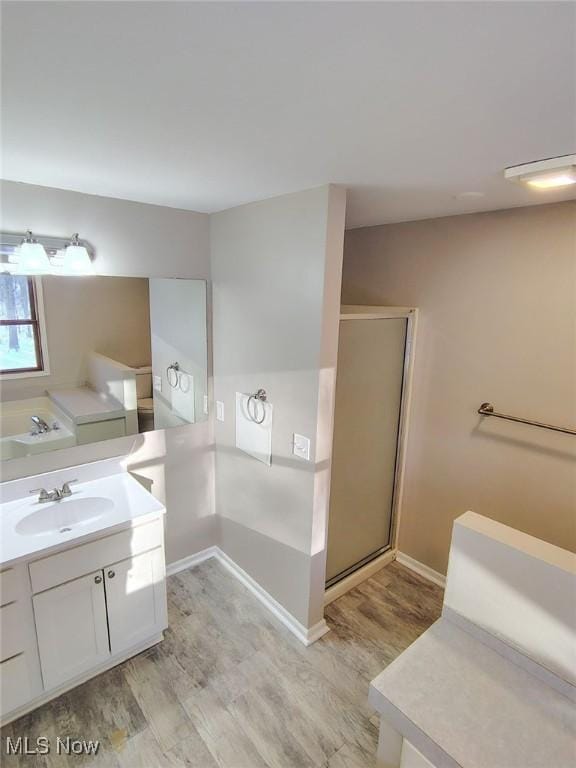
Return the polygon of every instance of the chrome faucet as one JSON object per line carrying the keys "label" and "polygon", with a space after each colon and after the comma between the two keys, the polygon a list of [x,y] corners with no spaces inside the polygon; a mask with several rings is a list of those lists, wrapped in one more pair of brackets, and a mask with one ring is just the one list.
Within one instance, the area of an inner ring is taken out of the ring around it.
{"label": "chrome faucet", "polygon": [[31,420],[35,426],[34,434],[43,434],[51,431],[51,427],[40,417],[35,415],[31,415]]}
{"label": "chrome faucet", "polygon": [[64,482],[61,489],[55,488],[50,493],[43,488],[34,489],[29,491],[30,494],[39,493],[38,499],[38,503],[45,503],[55,501],[59,501],[72,495],[72,491],[69,484],[77,482],[77,480],[70,480],[65,482]]}

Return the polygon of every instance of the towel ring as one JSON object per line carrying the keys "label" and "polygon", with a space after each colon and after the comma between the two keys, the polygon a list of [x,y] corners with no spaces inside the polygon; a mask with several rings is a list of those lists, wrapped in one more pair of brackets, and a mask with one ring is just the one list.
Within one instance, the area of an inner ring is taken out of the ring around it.
{"label": "towel ring", "polygon": [[[170,387],[174,389],[178,388],[179,381],[179,377],[178,372],[180,367],[178,362],[174,362],[168,366],[166,370],[167,380]],[[171,375],[173,372],[173,376]]]}
{"label": "towel ring", "polygon": [[[264,404],[267,399],[267,392],[263,389],[259,389],[256,393],[249,395],[246,406],[246,409],[249,417],[254,423],[258,424],[262,424],[266,417],[266,410]],[[250,410],[250,404],[252,400],[256,401],[260,401],[262,403],[263,411],[262,418],[258,420],[254,414],[253,416]]]}

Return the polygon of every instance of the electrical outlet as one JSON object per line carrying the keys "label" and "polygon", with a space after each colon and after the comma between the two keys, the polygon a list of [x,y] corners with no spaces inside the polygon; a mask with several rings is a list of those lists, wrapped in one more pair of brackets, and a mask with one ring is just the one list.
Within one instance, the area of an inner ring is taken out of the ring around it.
{"label": "electrical outlet", "polygon": [[305,460],[310,460],[310,439],[300,434],[294,433],[293,440],[293,454],[296,456]]}
{"label": "electrical outlet", "polygon": [[208,397],[209,396],[205,395],[203,397],[203,412],[206,416],[208,413]]}
{"label": "electrical outlet", "polygon": [[216,401],[216,419],[221,422],[224,422],[225,418],[224,413],[224,403],[221,401]]}
{"label": "electrical outlet", "polygon": [[153,379],[153,387],[155,391],[161,392],[162,390],[162,377],[154,374]]}

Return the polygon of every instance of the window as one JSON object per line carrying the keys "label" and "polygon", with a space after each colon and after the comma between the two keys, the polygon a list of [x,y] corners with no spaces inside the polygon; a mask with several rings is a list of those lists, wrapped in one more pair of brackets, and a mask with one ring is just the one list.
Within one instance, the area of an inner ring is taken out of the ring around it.
{"label": "window", "polygon": [[38,292],[35,278],[27,276],[0,274],[0,374],[36,373],[44,371],[44,365],[38,308]]}

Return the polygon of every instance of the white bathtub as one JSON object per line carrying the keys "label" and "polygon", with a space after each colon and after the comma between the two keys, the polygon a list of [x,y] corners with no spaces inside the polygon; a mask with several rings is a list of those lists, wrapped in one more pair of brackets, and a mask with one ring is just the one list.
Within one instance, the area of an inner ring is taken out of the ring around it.
{"label": "white bathtub", "polygon": [[[76,438],[70,422],[48,397],[39,397],[21,400],[3,402],[0,406],[0,460],[18,458],[76,445]],[[60,427],[43,434],[34,435],[30,434],[34,426],[31,420],[32,415],[40,417],[51,426],[55,423]]]}

